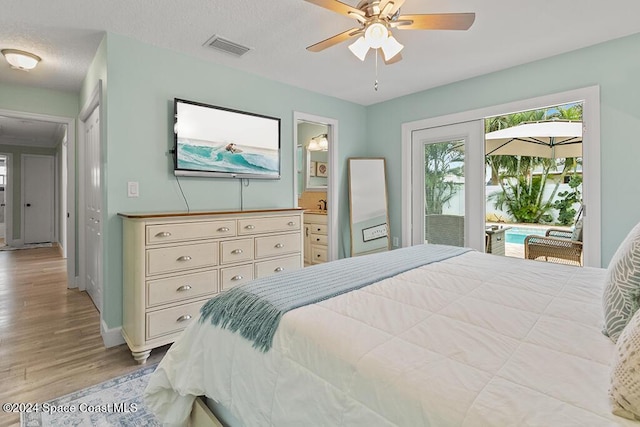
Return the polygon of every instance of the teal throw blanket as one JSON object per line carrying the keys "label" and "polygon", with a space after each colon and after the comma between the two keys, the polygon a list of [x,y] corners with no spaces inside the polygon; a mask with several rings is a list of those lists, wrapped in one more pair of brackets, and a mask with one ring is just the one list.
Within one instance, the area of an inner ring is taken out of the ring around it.
{"label": "teal throw blanket", "polygon": [[424,244],[365,256],[342,259],[328,263],[320,264],[294,271],[257,279],[224,292],[208,301],[201,309],[201,322],[210,317],[212,324],[239,333],[245,338],[254,341],[253,347],[266,352],[271,348],[273,338],[281,318],[287,311],[322,301],[347,292],[358,289],[417,267],[453,257],[469,251],[471,249],[431,244]]}

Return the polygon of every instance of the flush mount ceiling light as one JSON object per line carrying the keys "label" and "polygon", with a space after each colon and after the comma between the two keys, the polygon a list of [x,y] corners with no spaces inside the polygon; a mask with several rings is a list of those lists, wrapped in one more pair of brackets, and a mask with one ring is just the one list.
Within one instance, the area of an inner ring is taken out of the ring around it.
{"label": "flush mount ceiling light", "polygon": [[13,68],[25,71],[28,71],[36,67],[41,60],[39,56],[28,52],[15,49],[2,49],[1,52],[4,56],[6,60],[11,66]]}

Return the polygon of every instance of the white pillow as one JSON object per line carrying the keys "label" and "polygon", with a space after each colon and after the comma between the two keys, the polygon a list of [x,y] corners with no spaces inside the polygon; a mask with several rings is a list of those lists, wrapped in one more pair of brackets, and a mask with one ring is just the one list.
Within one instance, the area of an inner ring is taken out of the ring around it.
{"label": "white pillow", "polygon": [[609,392],[609,396],[613,414],[626,418],[634,420],[640,420],[640,311],[637,311],[620,335],[616,344],[616,349],[612,366],[611,381]]}
{"label": "white pillow", "polygon": [[614,255],[607,269],[606,285],[603,297],[603,308],[605,319],[603,333],[611,338],[614,343],[626,325],[640,306],[640,222],[631,230]]}

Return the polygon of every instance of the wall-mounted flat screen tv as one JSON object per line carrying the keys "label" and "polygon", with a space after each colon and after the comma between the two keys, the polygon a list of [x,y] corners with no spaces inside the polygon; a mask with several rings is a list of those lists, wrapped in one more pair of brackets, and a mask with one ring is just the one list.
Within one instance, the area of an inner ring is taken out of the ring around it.
{"label": "wall-mounted flat screen tv", "polygon": [[174,126],[174,172],[176,176],[200,176],[242,178],[279,179],[281,166],[280,143],[280,119],[176,98],[174,102],[175,121]]}

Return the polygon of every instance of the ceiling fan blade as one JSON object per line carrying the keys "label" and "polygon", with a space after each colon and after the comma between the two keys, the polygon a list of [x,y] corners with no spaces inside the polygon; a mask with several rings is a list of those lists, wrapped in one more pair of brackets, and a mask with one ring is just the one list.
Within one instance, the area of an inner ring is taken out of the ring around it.
{"label": "ceiling fan blade", "polygon": [[402,55],[399,53],[392,57],[391,59],[387,60],[385,58],[383,53],[381,49],[377,49],[379,53],[380,56],[383,60],[386,65],[391,65],[400,61],[401,59],[402,61]]}
{"label": "ceiling fan blade", "polygon": [[405,0],[383,0],[380,4],[381,14],[380,18],[388,18],[394,15],[400,8],[404,4]]}
{"label": "ceiling fan blade", "polygon": [[475,13],[450,13],[448,14],[428,14],[406,15],[400,15],[393,26],[399,29],[406,30],[414,30],[418,29],[427,30],[468,30],[475,20]]}
{"label": "ceiling fan blade", "polygon": [[364,13],[360,10],[350,6],[337,0],[305,0],[305,1],[330,10],[349,17],[353,17],[350,13],[364,17]]}
{"label": "ceiling fan blade", "polygon": [[318,52],[335,45],[347,40],[353,37],[362,34],[363,30],[359,28],[354,28],[326,39],[322,41],[307,47],[306,49],[312,52]]}

